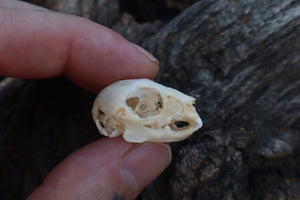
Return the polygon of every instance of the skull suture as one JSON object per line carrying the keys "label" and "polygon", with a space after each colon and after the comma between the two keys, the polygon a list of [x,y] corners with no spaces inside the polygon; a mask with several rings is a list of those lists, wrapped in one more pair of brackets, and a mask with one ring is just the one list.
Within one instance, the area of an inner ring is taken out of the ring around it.
{"label": "skull suture", "polygon": [[95,100],[92,112],[94,120],[101,134],[111,137],[115,137],[122,135],[125,140],[129,142],[135,142],[139,143],[148,141],[151,142],[173,142],[182,140],[188,137],[202,126],[202,122],[194,107],[195,99],[171,88],[163,86],[147,79],[132,79],[115,82],[101,91]]}

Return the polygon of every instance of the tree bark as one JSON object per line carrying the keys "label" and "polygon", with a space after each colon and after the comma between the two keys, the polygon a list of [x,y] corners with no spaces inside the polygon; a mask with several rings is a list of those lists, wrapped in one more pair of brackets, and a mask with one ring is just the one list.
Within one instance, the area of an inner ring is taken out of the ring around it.
{"label": "tree bark", "polygon": [[[196,98],[196,106],[205,126],[191,137],[181,142],[172,144],[173,160],[168,169],[141,193],[138,199],[148,200],[153,199],[169,200],[224,199],[232,200],[245,199],[277,199],[296,200],[300,198],[300,41],[300,2],[296,0],[286,0],[260,1],[256,0],[234,1],[219,0],[213,1],[199,1],[189,7],[176,17],[168,22],[158,20],[139,23],[128,13],[120,12],[118,1],[69,1],[65,0],[57,1],[45,0],[42,4],[50,7],[55,4],[56,10],[88,17],[113,29],[128,39],[141,45],[151,52],[159,59],[161,68],[156,81],[180,90]],[[94,96],[78,88],[65,79],[37,80],[33,81],[12,79],[3,79],[0,86],[0,114],[0,171],[3,177],[0,182],[2,193],[6,199],[18,199],[26,197],[54,166],[76,148],[100,137],[91,119],[90,112]]]}

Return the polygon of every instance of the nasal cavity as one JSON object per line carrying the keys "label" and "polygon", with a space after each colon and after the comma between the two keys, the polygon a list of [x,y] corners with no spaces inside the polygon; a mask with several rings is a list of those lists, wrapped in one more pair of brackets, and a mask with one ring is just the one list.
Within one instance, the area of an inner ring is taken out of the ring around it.
{"label": "nasal cavity", "polygon": [[190,125],[189,122],[183,121],[173,121],[175,122],[171,123],[170,128],[173,130],[181,130],[186,128]]}

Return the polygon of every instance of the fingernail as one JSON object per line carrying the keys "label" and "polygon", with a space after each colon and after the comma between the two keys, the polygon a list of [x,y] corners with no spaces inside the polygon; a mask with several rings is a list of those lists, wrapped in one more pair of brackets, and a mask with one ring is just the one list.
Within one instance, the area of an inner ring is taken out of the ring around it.
{"label": "fingernail", "polygon": [[140,53],[141,53],[145,56],[152,61],[157,62],[155,63],[159,64],[159,61],[150,53],[143,48],[133,43],[132,43]]}
{"label": "fingernail", "polygon": [[121,175],[125,186],[133,195],[137,195],[144,187],[152,182],[169,164],[171,160],[171,151],[169,145],[161,143],[143,143],[125,154],[122,167],[121,168]]}

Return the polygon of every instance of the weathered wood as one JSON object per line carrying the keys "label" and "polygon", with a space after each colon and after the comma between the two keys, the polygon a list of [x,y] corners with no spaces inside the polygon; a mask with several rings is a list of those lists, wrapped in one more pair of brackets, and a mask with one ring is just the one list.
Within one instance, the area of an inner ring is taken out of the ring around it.
{"label": "weathered wood", "polygon": [[[173,160],[170,166],[162,175],[143,191],[138,199],[186,199],[278,199],[295,200],[300,198],[300,38],[300,2],[296,0],[286,0],[260,1],[256,0],[234,1],[219,0],[213,1],[200,1],[191,6],[167,24],[161,21],[138,23],[128,14],[119,12],[118,1],[63,1],[44,0],[42,4],[66,13],[74,13],[88,17],[111,28],[130,40],[139,43],[155,55],[160,61],[161,69],[156,81],[174,87],[197,98],[197,108],[204,122],[204,127],[190,138],[182,142],[172,144]],[[33,189],[56,164],[72,151],[92,140],[100,137],[91,119],[90,112],[94,96],[78,88],[64,79],[31,81],[25,80],[13,80],[2,82],[0,89],[1,114],[0,119],[0,169],[1,174],[0,187],[5,199],[21,199],[30,193]]]}
{"label": "weathered wood", "polygon": [[[175,87],[192,95],[197,98],[197,107],[204,121],[204,128],[191,138],[179,144],[173,144],[174,160],[169,170],[165,173],[164,178],[146,189],[143,195],[144,199],[153,199],[152,194],[160,188],[161,192],[157,194],[160,199],[297,199],[300,195],[299,165],[300,145],[300,1],[274,1],[270,2],[252,1],[200,1],[173,20],[155,35],[144,42],[143,46],[152,52],[160,59],[161,69],[156,81]],[[172,196],[162,191],[171,191]]]}

